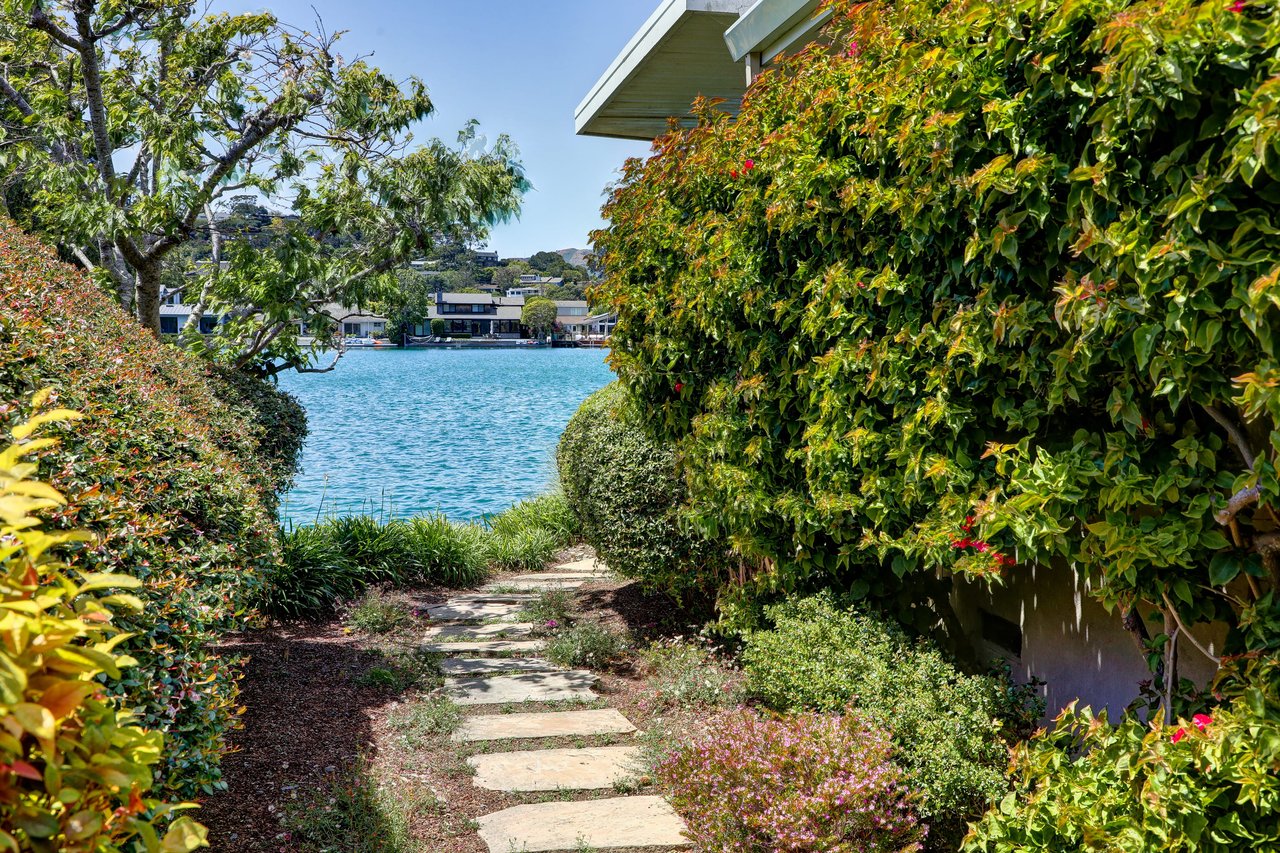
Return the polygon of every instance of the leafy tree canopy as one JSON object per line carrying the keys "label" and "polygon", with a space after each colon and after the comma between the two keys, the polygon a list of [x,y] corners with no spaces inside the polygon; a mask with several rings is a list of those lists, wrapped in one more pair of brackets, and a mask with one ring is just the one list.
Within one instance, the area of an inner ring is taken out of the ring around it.
{"label": "leafy tree canopy", "polygon": [[541,297],[534,297],[526,301],[522,310],[521,319],[522,324],[530,329],[536,334],[541,335],[549,331],[556,322],[557,312],[557,306],[553,300]]}
{"label": "leafy tree canopy", "polygon": [[[460,132],[456,146],[434,139],[415,147],[408,129],[433,111],[425,86],[417,79],[398,82],[361,60],[346,60],[337,53],[338,34],[293,29],[269,14],[204,14],[196,4],[179,0],[0,0],[0,138],[0,171],[10,208],[27,227],[46,232],[118,294],[145,325],[158,333],[162,277],[166,264],[203,229],[210,233],[211,262],[186,279],[186,300],[230,319],[212,339],[191,340],[212,356],[269,373],[310,363],[294,335],[297,321],[319,321],[324,303],[365,304],[394,284],[393,270],[408,258],[429,255],[440,242],[481,240],[491,225],[516,213],[526,183],[516,150],[505,136],[488,150],[475,150],[474,122]],[[219,230],[222,218],[255,215],[246,193],[291,208],[264,248]]]}

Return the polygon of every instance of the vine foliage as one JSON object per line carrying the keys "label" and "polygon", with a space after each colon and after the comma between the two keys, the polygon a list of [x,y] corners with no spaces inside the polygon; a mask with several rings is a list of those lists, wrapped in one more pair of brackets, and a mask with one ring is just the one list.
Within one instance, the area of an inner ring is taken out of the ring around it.
{"label": "vine foliage", "polygon": [[1280,14],[1273,3],[1182,0],[1033,0],[888,3],[837,3],[825,39],[757,78],[735,120],[704,100],[696,126],[659,138],[652,158],[629,161],[604,210],[609,224],[594,235],[607,272],[596,298],[619,312],[611,362],[658,434],[676,445],[690,486],[685,513],[709,535],[724,535],[757,570],[735,592],[748,596],[831,585],[933,620],[931,603],[909,589],[940,571],[997,580],[1034,562],[1070,564],[1089,577],[1094,594],[1137,627],[1155,609],[1166,615],[1157,648],[1205,620],[1229,622],[1233,654],[1276,645],[1280,428]]}

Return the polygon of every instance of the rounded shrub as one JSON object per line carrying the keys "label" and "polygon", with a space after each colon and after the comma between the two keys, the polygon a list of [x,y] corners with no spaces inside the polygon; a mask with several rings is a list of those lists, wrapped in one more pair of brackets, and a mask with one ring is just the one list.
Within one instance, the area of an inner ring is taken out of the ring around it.
{"label": "rounded shrub", "polygon": [[727,565],[726,547],[682,526],[677,513],[685,499],[685,486],[678,472],[675,452],[646,434],[641,413],[620,384],[614,383],[589,396],[571,419],[560,440],[557,455],[561,484],[569,506],[577,520],[579,532],[611,569],[625,576],[639,579],[646,588],[682,597],[713,586]]}
{"label": "rounded shrub", "polygon": [[920,794],[919,812],[931,825],[931,845],[957,842],[966,819],[975,817],[1004,792],[1008,747],[1001,735],[1004,719],[1019,716],[1019,708],[1010,708],[1008,686],[996,677],[965,675],[925,641],[912,642],[894,624],[838,608],[824,595],[788,602],[765,609],[774,627],[749,634],[742,655],[747,691],[768,707],[779,711],[851,711],[892,733],[896,760],[904,767],[908,784]]}
{"label": "rounded shrub", "polygon": [[118,648],[138,661],[107,688],[136,711],[139,725],[165,733],[165,754],[155,770],[162,786],[188,792],[213,790],[228,733],[236,724],[236,661],[210,649],[224,632],[243,629],[265,574],[278,566],[280,557],[269,463],[264,462],[259,430],[212,390],[202,363],[146,333],[88,278],[56,260],[54,252],[0,220],[0,427],[8,428],[30,414],[29,399],[35,389],[52,388],[51,404],[79,411],[84,417],[74,430],[61,430],[62,451],[40,459],[40,474],[68,499],[47,517],[51,530],[88,529],[95,537],[67,556],[75,571],[129,575],[141,581],[142,611],[120,615],[119,626],[134,635]]}
{"label": "rounded shrub", "polygon": [[890,760],[893,748],[886,734],[854,716],[807,714],[767,720],[750,711],[738,710],[712,718],[704,735],[680,748],[659,765],[658,774],[668,788],[671,802],[686,817],[691,838],[705,851],[789,851],[793,853],[909,853],[922,850],[927,831],[914,812],[901,771]]}

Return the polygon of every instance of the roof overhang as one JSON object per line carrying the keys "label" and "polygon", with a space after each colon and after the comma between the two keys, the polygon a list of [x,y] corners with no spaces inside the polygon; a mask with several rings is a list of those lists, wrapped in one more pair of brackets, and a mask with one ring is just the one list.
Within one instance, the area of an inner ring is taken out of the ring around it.
{"label": "roof overhang", "polygon": [[832,17],[832,10],[828,8],[819,11],[820,0],[757,0],[723,35],[733,60],[740,61],[751,54],[759,54],[762,65],[768,65],[783,53],[793,52],[816,38],[820,29]]}
{"label": "roof overhang", "polygon": [[576,134],[632,139],[652,139],[665,133],[671,116],[692,124],[689,107],[698,95],[725,99],[724,110],[737,113],[746,87],[746,69],[725,49],[725,33],[752,0],[665,0],[634,36],[579,105],[575,114]]}

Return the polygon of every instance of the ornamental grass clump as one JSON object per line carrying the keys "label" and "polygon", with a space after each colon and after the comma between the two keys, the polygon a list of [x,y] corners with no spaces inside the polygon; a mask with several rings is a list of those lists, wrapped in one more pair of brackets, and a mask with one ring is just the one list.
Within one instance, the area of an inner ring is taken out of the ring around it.
{"label": "ornamental grass clump", "polygon": [[766,720],[749,711],[733,711],[714,718],[704,736],[680,749],[657,768],[674,807],[687,819],[691,837],[702,849],[720,851],[811,853],[907,853],[921,850],[928,829],[914,813],[901,771],[891,762],[892,746],[888,735],[853,715],[806,714]]}

